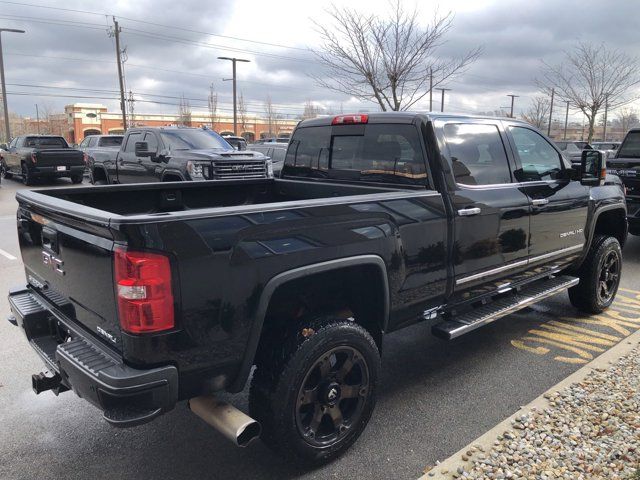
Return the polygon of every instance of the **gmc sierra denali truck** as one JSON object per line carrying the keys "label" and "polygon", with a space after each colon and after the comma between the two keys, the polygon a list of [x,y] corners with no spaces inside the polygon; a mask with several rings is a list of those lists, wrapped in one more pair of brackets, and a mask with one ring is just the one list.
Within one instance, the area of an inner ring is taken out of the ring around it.
{"label": "gmc sierra denali truck", "polygon": [[137,127],[127,130],[119,150],[107,150],[95,151],[87,158],[91,183],[96,185],[118,183],[142,183],[163,181],[242,179],[271,178],[273,174],[271,161],[259,152],[237,151],[218,134],[207,128],[169,127]]}
{"label": "gmc sierra denali truck", "polygon": [[[109,423],[127,427],[151,420],[186,399],[191,410],[241,446],[257,435],[284,455],[317,464],[335,458],[358,438],[373,412],[379,381],[382,336],[417,322],[429,322],[434,335],[448,341],[568,288],[570,302],[581,311],[598,314],[611,305],[618,288],[627,229],[625,198],[621,183],[615,175],[607,178],[601,151],[584,152],[580,168],[575,170],[548,139],[530,125],[514,120],[394,112],[301,121],[291,139],[280,179],[235,180],[85,187],[18,192],[18,236],[28,284],[10,292],[11,321],[20,327],[48,370],[31,378],[35,392],[72,390],[99,408]],[[251,378],[249,415],[216,400],[215,391],[241,392]]]}
{"label": "gmc sierra denali truck", "polygon": [[635,128],[630,130],[626,135],[621,145],[617,150],[613,159],[607,160],[607,165],[609,173],[619,176],[625,187],[628,210],[629,233],[636,235],[640,235],[640,128]]}
{"label": "gmc sierra denali truck", "polygon": [[5,151],[0,151],[0,172],[3,178],[8,179],[19,175],[25,185],[33,185],[37,179],[48,180],[59,177],[70,177],[73,183],[77,184],[82,182],[85,165],[82,151],[71,148],[62,136],[40,135],[28,135],[16,137],[12,140]]}

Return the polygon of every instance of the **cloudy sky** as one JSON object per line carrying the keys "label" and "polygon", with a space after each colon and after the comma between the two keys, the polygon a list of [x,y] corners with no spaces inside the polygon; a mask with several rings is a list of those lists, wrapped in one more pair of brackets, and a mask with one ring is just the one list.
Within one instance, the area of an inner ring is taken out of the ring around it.
{"label": "cloudy sky", "polygon": [[[10,111],[35,116],[35,105],[60,112],[65,104],[76,102],[103,103],[116,112],[118,89],[113,38],[107,35],[114,14],[119,21],[128,58],[125,65],[126,88],[134,93],[136,113],[159,112],[176,113],[180,95],[190,99],[193,111],[205,111],[209,86],[213,82],[222,112],[231,112],[231,83],[221,80],[230,76],[231,63],[215,59],[219,56],[237,56],[252,61],[238,66],[238,89],[243,93],[249,113],[263,114],[265,100],[269,95],[281,115],[298,115],[308,100],[328,111],[377,110],[376,106],[316,86],[310,76],[323,74],[311,50],[320,46],[314,22],[327,25],[329,2],[302,0],[216,0],[56,1],[27,3],[0,1],[0,27],[25,29],[27,34],[2,34]],[[445,110],[466,113],[497,110],[510,104],[506,94],[521,95],[516,100],[516,112],[526,109],[537,90],[533,79],[540,75],[541,60],[556,64],[562,57],[562,49],[570,49],[577,41],[604,42],[633,56],[640,55],[637,14],[638,1],[536,0],[517,1],[465,0],[436,2],[421,0],[417,4],[426,25],[436,9],[455,12],[455,21],[440,54],[457,56],[482,45],[483,55],[465,74],[445,85],[451,89],[445,103]],[[347,3],[358,11],[383,14],[389,9],[387,0],[351,0]],[[416,109],[428,109],[427,99]],[[407,0],[407,8],[416,4]]]}

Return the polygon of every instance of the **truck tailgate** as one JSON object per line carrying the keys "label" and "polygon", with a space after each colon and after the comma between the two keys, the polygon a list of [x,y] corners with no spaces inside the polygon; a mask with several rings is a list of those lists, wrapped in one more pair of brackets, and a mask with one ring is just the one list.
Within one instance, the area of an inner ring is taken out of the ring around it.
{"label": "truck tailgate", "polygon": [[84,165],[83,154],[79,151],[71,149],[48,149],[44,150],[35,151],[36,165],[41,167],[60,166],[77,166]]}
{"label": "truck tailgate", "polygon": [[118,321],[113,279],[113,236],[106,222],[84,218],[75,218],[71,215],[22,199],[18,194],[19,207],[17,217],[18,236],[28,284],[39,294],[41,299],[57,309],[66,317],[113,349],[121,351],[120,325]]}

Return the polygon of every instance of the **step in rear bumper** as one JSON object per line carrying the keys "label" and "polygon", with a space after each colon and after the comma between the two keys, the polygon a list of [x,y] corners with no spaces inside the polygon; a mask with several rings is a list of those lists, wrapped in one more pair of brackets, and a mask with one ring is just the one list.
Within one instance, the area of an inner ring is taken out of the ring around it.
{"label": "step in rear bumper", "polygon": [[126,427],[144,423],[173,408],[178,399],[178,372],[174,366],[165,366],[149,369],[135,369],[125,364],[119,357],[102,346],[58,312],[54,312],[37,292],[28,287],[11,290],[9,294],[9,302],[13,319],[25,334],[30,344],[42,359],[51,372],[60,375],[63,385],[74,390],[76,394],[101,409],[106,420],[116,426]]}

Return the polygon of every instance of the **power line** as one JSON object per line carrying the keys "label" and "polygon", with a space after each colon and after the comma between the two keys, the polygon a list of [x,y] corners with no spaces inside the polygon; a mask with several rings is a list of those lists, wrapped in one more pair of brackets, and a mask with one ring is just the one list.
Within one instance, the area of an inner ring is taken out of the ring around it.
{"label": "power line", "polygon": [[[229,36],[180,27],[162,24],[133,18],[129,17],[119,16],[119,18],[148,25],[206,35],[216,37],[264,45],[296,50],[309,51],[306,48],[296,47],[280,44],[242,38],[242,37]],[[112,13],[101,13],[83,10],[48,6],[28,3],[7,1],[0,1],[0,3],[26,7],[38,8],[61,11],[85,14],[104,17],[115,15]]]}

